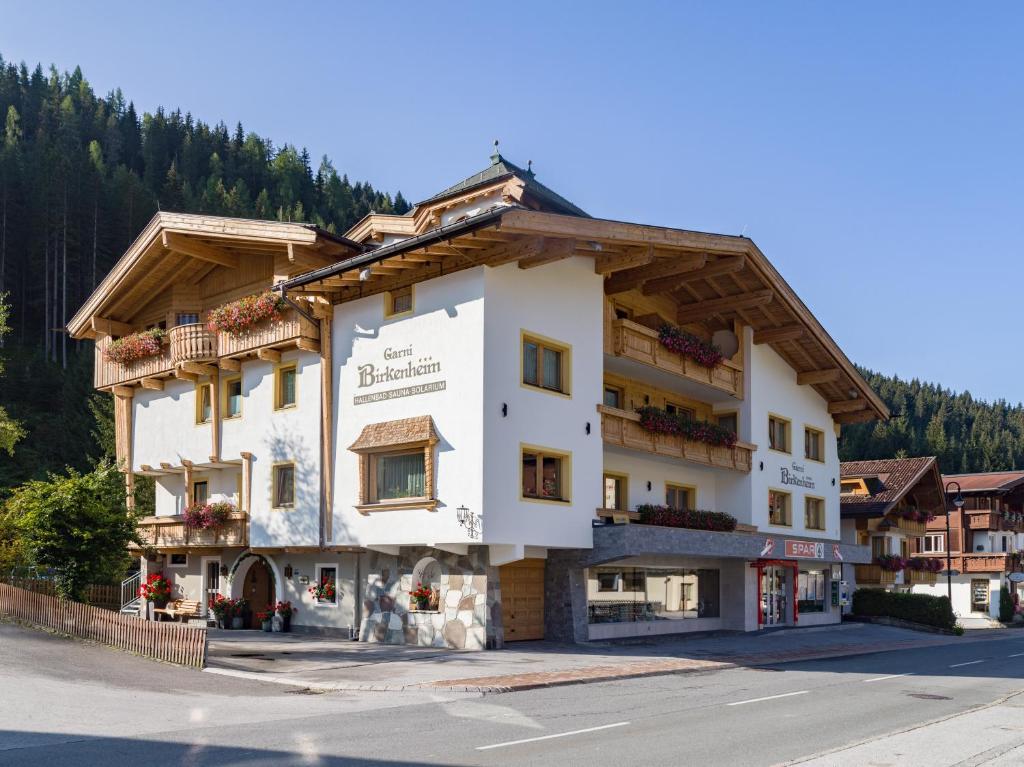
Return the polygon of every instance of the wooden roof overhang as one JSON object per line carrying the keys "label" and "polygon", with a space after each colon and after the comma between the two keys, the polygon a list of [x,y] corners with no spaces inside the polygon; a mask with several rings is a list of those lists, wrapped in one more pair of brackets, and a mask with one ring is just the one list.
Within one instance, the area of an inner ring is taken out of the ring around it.
{"label": "wooden roof overhang", "polygon": [[499,205],[490,210],[278,283],[281,292],[316,294],[338,303],[398,288],[478,265],[496,266],[517,261],[520,268],[531,268],[572,256],[593,257],[596,272],[605,276],[605,294],[637,290],[647,295],[664,294],[675,300],[678,324],[700,323],[711,329],[726,327],[733,318],[753,327],[755,344],[769,344],[795,371],[798,384],[812,386],[828,403],[828,409],[838,424],[888,418],[888,409],[801,300],[752,241],[746,238],[534,211],[511,205]]}
{"label": "wooden roof overhang", "polygon": [[[875,496],[864,496],[852,498],[841,496],[841,518],[872,517],[881,517],[887,515],[905,498],[909,496],[915,506],[931,511],[936,514],[943,513],[946,507],[946,498],[937,460],[930,458],[910,477],[905,479],[895,493],[890,494],[883,500],[874,501]],[[840,479],[845,480],[876,476],[876,473],[856,474],[843,474]]]}
{"label": "wooden roof overhang", "polygon": [[136,313],[170,284],[196,284],[218,267],[235,268],[253,254],[269,254],[279,257],[281,277],[334,263],[364,249],[359,244],[304,224],[226,218],[200,215],[159,212],[155,215],[67,325],[72,338],[93,338],[99,333],[122,334],[131,330],[126,324]]}

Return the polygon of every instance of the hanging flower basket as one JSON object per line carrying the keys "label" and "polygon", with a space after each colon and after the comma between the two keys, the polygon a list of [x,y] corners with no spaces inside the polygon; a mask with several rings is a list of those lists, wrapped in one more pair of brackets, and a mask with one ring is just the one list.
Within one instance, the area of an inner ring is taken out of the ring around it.
{"label": "hanging flower basket", "polygon": [[737,435],[732,431],[708,422],[692,420],[680,414],[673,414],[652,406],[644,406],[635,411],[639,414],[641,427],[648,432],[679,436],[685,439],[700,442],[714,446],[733,447],[737,441]]}
{"label": "hanging flower basket", "polygon": [[158,328],[133,333],[111,342],[104,352],[105,360],[119,364],[127,364],[142,359],[159,355],[167,335],[165,331]]}
{"label": "hanging flower basket", "polygon": [[216,503],[193,504],[186,508],[183,515],[185,526],[192,529],[203,530],[218,530],[228,523],[231,515],[236,511],[236,507],[231,502],[214,502]]}
{"label": "hanging flower basket", "polygon": [[718,347],[672,325],[666,323],[659,328],[659,341],[666,348],[690,359],[704,367],[712,368],[722,362],[724,356]]}
{"label": "hanging flower basket", "polygon": [[224,332],[232,336],[239,336],[252,329],[255,325],[268,320],[275,321],[280,319],[285,305],[284,300],[278,295],[269,291],[261,294],[250,295],[236,301],[222,305],[210,311],[208,315],[208,326],[211,331]]}

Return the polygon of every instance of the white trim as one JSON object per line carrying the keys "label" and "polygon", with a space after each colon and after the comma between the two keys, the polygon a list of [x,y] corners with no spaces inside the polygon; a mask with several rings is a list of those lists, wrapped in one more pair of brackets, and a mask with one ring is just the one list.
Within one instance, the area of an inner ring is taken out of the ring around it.
{"label": "white trim", "polygon": [[[274,577],[275,602],[284,601],[284,583],[281,571],[273,557],[267,554],[254,554],[248,550],[244,550],[236,557],[229,569],[229,574],[241,558],[245,557],[246,561],[242,562],[233,573],[228,576],[229,582],[228,592],[233,599],[244,596],[243,592],[245,576],[255,560],[262,559],[271,567]],[[222,584],[221,593],[226,592]]]}
{"label": "white trim", "polygon": [[189,563],[189,556],[187,553],[183,554],[185,557],[185,562],[177,564],[172,563],[172,557],[182,555],[180,552],[175,552],[167,554],[167,561],[166,566],[169,568],[187,568]]}
{"label": "white trim", "polygon": [[340,602],[338,591],[338,584],[340,577],[340,565],[336,562],[334,563],[316,563],[314,566],[315,580],[313,585],[319,585],[321,582],[321,568],[333,568],[335,571],[335,597],[334,602],[322,602],[312,598],[312,603],[314,607],[325,608],[339,608]]}
{"label": "white trim", "polygon": [[[201,611],[204,616],[210,616],[208,604],[210,596],[208,580],[207,579],[207,566],[209,562],[217,562],[219,567],[222,565],[221,558],[218,554],[218,556],[205,556],[201,557],[201,587],[203,599],[201,603]],[[227,576],[219,575],[218,580],[219,585],[217,593],[222,593],[223,589],[223,583]]]}

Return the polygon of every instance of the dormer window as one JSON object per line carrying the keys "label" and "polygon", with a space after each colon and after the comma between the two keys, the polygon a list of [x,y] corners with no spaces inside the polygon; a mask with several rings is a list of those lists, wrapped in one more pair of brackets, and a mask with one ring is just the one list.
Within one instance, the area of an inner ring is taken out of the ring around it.
{"label": "dormer window", "polygon": [[176,325],[178,326],[192,324],[199,324],[199,314],[195,312],[179,312],[176,316]]}

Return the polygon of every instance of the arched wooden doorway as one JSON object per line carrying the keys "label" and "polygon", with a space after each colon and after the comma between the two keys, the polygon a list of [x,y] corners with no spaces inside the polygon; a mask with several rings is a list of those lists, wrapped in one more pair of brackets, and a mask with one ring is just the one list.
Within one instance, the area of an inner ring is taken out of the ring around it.
{"label": "arched wooden doorway", "polygon": [[256,617],[256,613],[265,611],[269,605],[274,603],[275,592],[273,575],[268,565],[261,557],[251,564],[246,573],[243,585],[242,597],[249,603],[250,616],[248,628],[257,630],[261,627]]}

